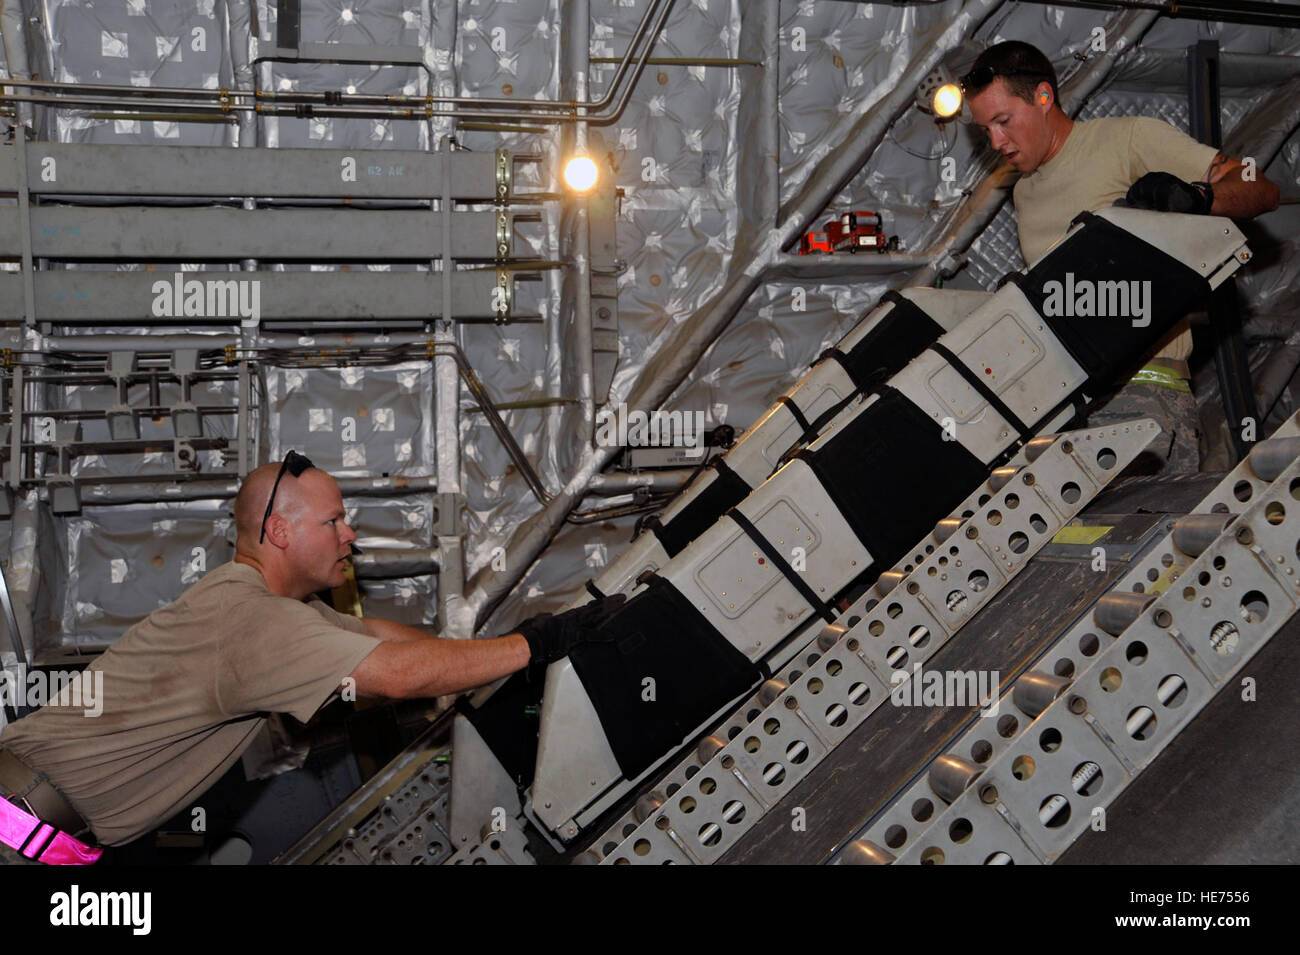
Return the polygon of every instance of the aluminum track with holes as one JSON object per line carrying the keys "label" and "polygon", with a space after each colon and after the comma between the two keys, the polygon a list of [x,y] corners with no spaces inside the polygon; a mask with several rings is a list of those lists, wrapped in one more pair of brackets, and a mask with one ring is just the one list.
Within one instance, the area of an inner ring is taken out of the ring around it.
{"label": "aluminum track with holes", "polygon": [[446,763],[431,762],[422,772],[408,780],[400,789],[386,797],[381,805],[363,823],[349,830],[333,849],[320,858],[319,864],[336,865],[354,865],[389,864],[396,865],[439,864],[451,855],[451,841],[448,835],[448,804],[450,773]]}
{"label": "aluminum track with holes", "polygon": [[[859,653],[856,665],[812,678],[823,689],[828,682],[833,690],[821,698],[827,712],[816,716],[822,724],[789,744],[797,749],[780,769],[759,774],[768,800],[759,799],[754,787],[733,769],[731,774],[750,795],[747,825],[733,807],[727,829],[703,834],[710,844],[700,847],[708,861],[714,860],[786,790],[822,760],[889,693],[884,689],[909,659],[905,644],[916,660],[936,651],[967,620],[989,602],[1041,547],[1153,439],[1160,429],[1148,418],[1118,425],[1036,438],[1024,446],[1007,466],[998,469],[903,560],[831,624],[786,648],[772,664],[777,675],[733,711],[729,725],[704,738],[698,749],[658,784],[664,789],[643,796],[577,862],[596,862],[613,852],[619,843],[663,815],[654,813],[669,795],[697,774],[701,764],[732,755],[722,751],[751,724],[773,725],[764,711],[788,705],[786,689],[804,675],[798,668],[811,665],[808,652],[816,639],[815,657],[833,645],[913,572],[927,582],[902,600],[928,608],[927,627],[912,626],[905,639],[870,654]],[[449,862],[460,863],[482,852],[482,842],[458,851]],[[885,611],[894,632],[901,605],[891,601]],[[790,719],[811,722],[801,710]],[[863,669],[864,681],[846,679]],[[685,845],[674,830],[665,837]],[[884,635],[883,624],[867,624],[874,630]],[[518,827],[525,824],[517,817],[508,824]],[[846,700],[833,701],[837,690]],[[496,841],[497,832],[483,835]],[[698,855],[685,861],[703,861]]]}
{"label": "aluminum track with holes", "polygon": [[[1058,440],[1057,435],[1044,435],[1028,441],[1005,466],[994,471],[983,485],[974,491],[916,547],[915,552],[905,557],[883,575],[849,608],[839,616],[851,626],[859,620],[861,610],[875,605],[908,574],[980,508],[987,504],[1025,465],[1035,461]],[[596,841],[596,846],[604,846],[607,851],[584,854],[583,862],[598,861],[601,856],[612,850],[613,843],[631,833],[645,818],[647,808],[653,801],[638,800],[618,821],[608,826],[604,838]],[[742,730],[745,722],[740,714],[756,713],[768,704],[774,684],[764,686],[735,708],[725,730],[719,728],[715,733],[732,738]],[[771,661],[772,670],[778,674],[809,648],[814,639],[807,637],[777,651]],[[846,630],[846,623],[838,622],[828,626],[816,635],[819,643],[836,639]],[[694,756],[677,767],[677,779],[662,780],[659,785],[680,785],[693,762]]]}
{"label": "aluminum track with holes", "polygon": [[[1300,520],[1295,501],[1300,490],[1300,417],[1293,417],[1251,452],[1170,534],[1096,603],[1093,613],[1073,626],[1000,701],[1004,714],[993,733],[978,725],[930,765],[926,773],[833,857],[837,864],[921,863],[1016,864],[1052,863],[1091,826],[1104,825],[1105,810],[1292,616],[1300,600],[1297,561]],[[1074,665],[1073,678],[1057,676],[1050,660]]]}
{"label": "aluminum track with holes", "polygon": [[446,720],[433,725],[405,751],[276,860],[276,864],[361,865],[390,864],[440,864],[452,853],[448,818],[450,783],[449,746],[439,743]]}
{"label": "aluminum track with holes", "polygon": [[[1000,716],[992,727],[976,725],[942,755],[935,758],[917,782],[897,798],[835,856],[836,864],[891,860],[893,853],[928,832],[934,823],[934,805],[941,789],[946,790],[954,774],[971,781],[994,759],[1021,740],[1027,726],[1071,681],[1061,675],[1062,670],[1076,675],[1102,649],[1116,640],[1115,625],[1154,598],[1140,596],[1163,593],[1187,569],[1193,557],[1177,546],[1177,539],[1171,533],[1115,583],[1110,596],[1099,600],[1092,613],[1086,615],[1042,653],[1023,678],[1025,682],[1004,695],[999,703]],[[1262,444],[1249,459],[1239,464],[1179,525],[1185,546],[1195,546],[1186,536],[1191,528],[1208,528],[1217,535],[1226,515],[1236,515],[1269,484],[1255,472],[1261,454],[1274,455],[1281,444]],[[1270,440],[1294,439],[1300,430],[1294,419],[1283,424]],[[1208,522],[1200,514],[1212,514]]]}
{"label": "aluminum track with holes", "polygon": [[1086,429],[1040,439],[1023,449],[1021,458],[994,473],[972,501],[940,523],[906,563],[888,573],[833,624],[823,627],[813,646],[763,685],[728,728],[703,739],[692,756],[682,761],[587,853],[582,861],[621,864],[706,864],[716,861],[910,676],[909,664],[923,662],[940,649],[1026,565],[1028,561],[1160,432],[1149,418],[1103,428]]}

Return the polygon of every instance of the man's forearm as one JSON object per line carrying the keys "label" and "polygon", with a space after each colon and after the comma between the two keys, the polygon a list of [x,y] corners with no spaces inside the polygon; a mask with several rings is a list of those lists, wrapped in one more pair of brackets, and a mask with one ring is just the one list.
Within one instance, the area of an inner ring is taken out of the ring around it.
{"label": "man's forearm", "polygon": [[432,697],[473,689],[520,670],[529,663],[530,650],[524,637],[516,632],[502,637],[462,640],[431,638],[422,640],[386,641],[369,654],[353,672],[359,694],[385,697],[390,699]]}
{"label": "man's forearm", "polygon": [[1279,200],[1279,187],[1265,178],[1250,183],[1231,176],[1213,184],[1214,198],[1211,214],[1236,219],[1248,219],[1277,209]]}
{"label": "man's forearm", "polygon": [[1213,187],[1214,199],[1210,214],[1236,219],[1247,219],[1275,210],[1278,206],[1280,193],[1279,187],[1252,166],[1248,174],[1247,169],[1241,161],[1218,154],[1206,173],[1206,180]]}

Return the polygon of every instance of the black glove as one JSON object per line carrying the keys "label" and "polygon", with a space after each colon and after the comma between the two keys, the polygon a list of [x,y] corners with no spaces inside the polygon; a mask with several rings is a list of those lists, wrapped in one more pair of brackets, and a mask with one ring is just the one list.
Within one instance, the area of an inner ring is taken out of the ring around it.
{"label": "black glove", "polygon": [[1210,214],[1214,199],[1212,187],[1206,182],[1188,183],[1167,172],[1152,172],[1143,176],[1130,187],[1126,197],[1128,206],[1134,208],[1168,212],[1195,214]]}
{"label": "black glove", "polygon": [[548,613],[539,614],[520,623],[514,630],[525,637],[530,650],[530,663],[550,663],[566,657],[573,647],[583,643],[601,641],[600,628],[622,608],[626,600],[626,595],[618,594],[595,600],[583,606],[555,615]]}

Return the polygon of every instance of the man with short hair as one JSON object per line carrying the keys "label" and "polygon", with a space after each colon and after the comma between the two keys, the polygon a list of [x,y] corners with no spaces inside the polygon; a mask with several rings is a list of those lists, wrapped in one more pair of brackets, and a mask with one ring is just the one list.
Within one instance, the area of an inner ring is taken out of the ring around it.
{"label": "man with short hair", "polygon": [[[1068,231],[1072,219],[1081,211],[1096,211],[1125,199],[1130,206],[1165,211],[1219,215],[1239,220],[1277,209],[1279,190],[1270,180],[1157,119],[1140,116],[1074,121],[1061,108],[1056,74],[1052,63],[1036,46],[1009,40],[985,49],[961,83],[973,120],[987,132],[990,144],[1021,174],[1013,193],[1022,255],[1031,265]],[[1192,349],[1191,331],[1185,320],[1173,329],[1139,373],[1089,418],[1092,423],[1142,416],[1154,416],[1169,436],[1158,455],[1165,474],[1198,471],[1198,418],[1187,361]]]}
{"label": "man with short hair", "polygon": [[396,621],[340,615],[312,595],[342,584],[355,533],[347,524],[341,493],[334,479],[291,450],[283,463],[264,464],[246,476],[235,502],[236,557],[213,570],[174,601],[135,624],[88,668],[103,672],[102,711],[95,717],[59,698],[5,728],[0,741],[0,861],[85,864],[97,860],[101,845],[122,845],[151,830],[197,799],[234,764],[273,713],[287,713],[305,723],[346,685],[358,695],[395,699],[439,696],[478,687],[526,667],[560,659],[618,606],[621,595],[558,615],[532,617],[507,636],[477,640],[440,639]]}

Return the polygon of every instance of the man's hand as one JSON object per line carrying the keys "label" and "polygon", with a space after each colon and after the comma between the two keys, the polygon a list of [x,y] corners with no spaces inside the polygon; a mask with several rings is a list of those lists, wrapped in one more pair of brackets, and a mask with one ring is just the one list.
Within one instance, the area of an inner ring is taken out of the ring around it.
{"label": "man's hand", "polygon": [[1129,189],[1126,200],[1129,207],[1150,210],[1194,214],[1210,214],[1214,201],[1214,191],[1208,183],[1187,183],[1168,172],[1150,172],[1138,179]]}
{"label": "man's hand", "polygon": [[530,663],[552,663],[567,656],[573,647],[583,643],[601,639],[598,630],[622,608],[626,600],[625,594],[617,594],[610,597],[594,600],[583,606],[557,615],[542,614],[529,618],[518,625],[514,630],[524,636],[530,649]]}

